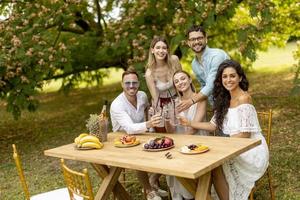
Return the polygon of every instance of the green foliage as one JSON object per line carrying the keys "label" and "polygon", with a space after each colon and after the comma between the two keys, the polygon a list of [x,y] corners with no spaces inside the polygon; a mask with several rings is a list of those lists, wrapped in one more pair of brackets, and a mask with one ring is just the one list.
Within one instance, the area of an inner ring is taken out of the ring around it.
{"label": "green foliage", "polygon": [[[46,0],[36,1],[26,0],[6,1],[0,4],[0,14],[7,16],[6,20],[0,21],[0,98],[7,102],[7,108],[17,119],[23,109],[34,110],[38,104],[35,98],[37,90],[41,90],[45,80],[63,78],[63,87],[65,91],[76,86],[82,81],[101,83],[101,78],[106,75],[97,69],[115,67],[126,69],[129,65],[134,65],[142,76],[150,42],[154,35],[163,35],[170,41],[172,53],[178,48],[188,57],[187,47],[185,43],[185,31],[191,24],[202,24],[208,32],[210,46],[224,49],[235,59],[241,61],[244,65],[249,67],[256,58],[256,50],[265,50],[270,44],[283,45],[288,40],[290,36],[299,37],[299,3],[294,0],[283,1],[277,0],[246,0],[242,1],[220,0],[215,1],[209,0],[201,1],[197,0],[181,1],[166,0],[162,1],[154,0],[134,0],[84,1],[70,0],[66,1]],[[118,16],[114,13],[118,10]]]}

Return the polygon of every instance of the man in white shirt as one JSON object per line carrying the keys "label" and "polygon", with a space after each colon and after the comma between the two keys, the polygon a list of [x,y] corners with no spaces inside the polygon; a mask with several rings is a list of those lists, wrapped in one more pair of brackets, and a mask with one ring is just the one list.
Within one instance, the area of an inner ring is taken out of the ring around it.
{"label": "man in white shirt", "polygon": [[[161,122],[162,118],[159,114],[153,116],[149,121],[145,121],[145,112],[148,106],[148,102],[146,94],[142,91],[138,91],[139,87],[139,83],[138,74],[133,70],[129,69],[122,74],[122,85],[123,91],[112,103],[110,108],[110,112],[113,129],[114,132],[119,131],[124,131],[129,134],[136,134],[146,132],[148,129],[158,125]],[[157,193],[151,186],[149,182],[148,176],[147,172],[137,171],[138,178],[145,190],[147,195],[147,200],[161,200],[161,197]]]}

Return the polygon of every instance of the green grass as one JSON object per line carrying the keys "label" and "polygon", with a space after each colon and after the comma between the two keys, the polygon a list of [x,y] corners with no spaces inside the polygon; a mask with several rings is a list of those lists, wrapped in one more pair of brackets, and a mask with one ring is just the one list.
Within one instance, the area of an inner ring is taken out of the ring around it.
{"label": "green grass", "polygon": [[[65,186],[64,185],[58,159],[49,157],[43,155],[43,150],[72,142],[75,137],[80,133],[86,131],[85,122],[90,113],[99,113],[102,105],[105,99],[112,100],[121,90],[119,83],[112,85],[99,88],[82,89],[74,90],[66,97],[60,93],[49,93],[40,95],[41,104],[39,110],[34,113],[24,112],[20,120],[15,122],[2,105],[0,108],[0,115],[2,116],[0,120],[0,188],[1,194],[0,199],[10,200],[11,199],[24,199],[20,185],[15,166],[12,159],[12,151],[11,144],[16,143],[22,158],[26,177],[32,194]],[[295,200],[300,198],[299,183],[300,178],[299,171],[300,164],[299,160],[300,128],[300,96],[293,97],[289,96],[289,91],[292,86],[292,74],[289,70],[272,73],[265,72],[262,67],[261,71],[255,71],[249,74],[251,86],[251,92],[257,110],[266,110],[273,107],[274,112],[273,135],[272,139],[271,160],[272,171],[275,183],[276,193],[277,199],[284,200]],[[71,161],[66,162],[76,169],[80,169],[84,167],[88,167],[93,179],[93,185],[95,189],[98,187],[99,181],[94,172],[87,163]],[[141,199],[141,191],[138,184],[134,184],[128,187],[135,199]],[[268,191],[264,188],[255,193],[256,198],[262,200],[267,199]]]}
{"label": "green grass", "polygon": [[[22,159],[25,173],[31,194],[47,191],[64,186],[63,178],[59,164],[59,159],[48,157],[43,155],[44,150],[72,142],[79,133],[86,132],[85,123],[91,113],[99,113],[105,99],[110,101],[121,92],[120,84],[117,82],[110,85],[108,83],[104,86],[97,88],[77,89],[72,91],[67,97],[63,94],[58,92],[46,93],[41,94],[39,97],[41,103],[39,109],[35,113],[24,112],[20,120],[16,121],[5,110],[4,104],[0,102],[0,200],[20,200],[24,198],[14,163],[12,157],[12,143],[16,144]],[[250,90],[257,110],[262,111],[271,108],[274,110],[273,124],[273,134],[271,143],[270,160],[274,181],[276,195],[276,199],[281,200],[295,200],[300,199],[300,175],[299,171],[300,165],[299,153],[300,149],[300,96],[295,96],[291,97],[289,93],[292,87],[292,82],[293,74],[290,67],[286,65],[270,67],[268,65],[264,67],[254,67],[254,70],[248,74],[250,82]],[[72,161],[66,163],[77,170],[88,167],[95,191],[98,187],[100,181],[94,171],[87,163]],[[139,184],[135,183],[128,186],[129,191],[136,200],[143,198]],[[268,199],[268,190],[264,187],[254,194],[257,200],[263,200]]]}

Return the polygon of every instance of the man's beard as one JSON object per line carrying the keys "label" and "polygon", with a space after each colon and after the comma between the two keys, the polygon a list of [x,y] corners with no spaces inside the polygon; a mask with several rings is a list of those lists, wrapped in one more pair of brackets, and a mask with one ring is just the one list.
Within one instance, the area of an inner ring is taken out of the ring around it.
{"label": "man's beard", "polygon": [[193,48],[191,49],[196,53],[203,53],[204,49],[205,51],[206,45],[207,44],[202,44],[201,49],[198,51]]}

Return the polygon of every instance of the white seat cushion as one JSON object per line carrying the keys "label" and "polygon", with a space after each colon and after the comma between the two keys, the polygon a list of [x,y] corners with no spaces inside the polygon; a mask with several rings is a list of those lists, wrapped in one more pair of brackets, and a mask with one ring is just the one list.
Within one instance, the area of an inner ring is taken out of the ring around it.
{"label": "white seat cushion", "polygon": [[[35,195],[30,198],[32,200],[70,200],[70,198],[69,193],[67,188],[60,188],[62,189],[58,189],[43,193]],[[83,198],[78,196],[74,195],[75,199],[78,200],[83,200]]]}

